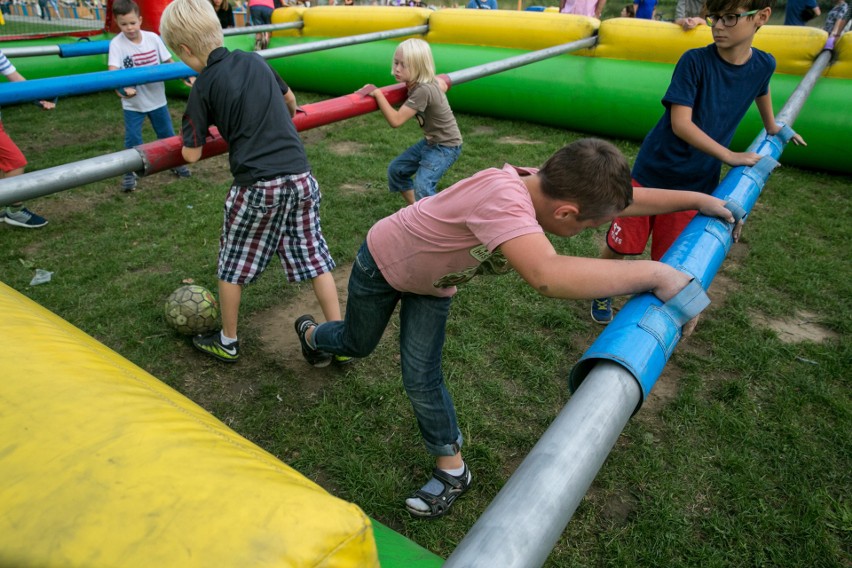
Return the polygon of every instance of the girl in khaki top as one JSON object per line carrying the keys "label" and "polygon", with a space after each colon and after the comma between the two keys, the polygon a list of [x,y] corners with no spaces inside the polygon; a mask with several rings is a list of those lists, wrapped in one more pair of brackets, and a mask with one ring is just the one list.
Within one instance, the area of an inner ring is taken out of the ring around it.
{"label": "girl in khaki top", "polygon": [[435,194],[437,185],[443,175],[458,158],[462,147],[462,138],[455,119],[446,97],[447,84],[436,76],[435,66],[429,43],[419,39],[410,39],[400,43],[394,54],[392,72],[396,80],[405,83],[408,89],[408,98],[398,111],[393,108],[378,87],[368,93],[375,98],[390,127],[397,128],[415,116],[425,136],[392,161],[388,168],[389,191],[400,193],[409,205],[421,199]]}

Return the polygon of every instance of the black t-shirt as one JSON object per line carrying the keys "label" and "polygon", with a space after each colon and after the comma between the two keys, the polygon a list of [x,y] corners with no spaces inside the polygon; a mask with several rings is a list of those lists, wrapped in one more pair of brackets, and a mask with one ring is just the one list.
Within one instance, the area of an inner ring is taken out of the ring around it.
{"label": "black t-shirt", "polygon": [[190,93],[182,125],[182,137],[184,146],[196,148],[203,146],[210,126],[215,125],[229,146],[229,164],[236,183],[240,185],[250,185],[257,181],[284,175],[294,175],[311,171],[303,146],[283,97],[290,89],[260,55],[237,50],[232,52],[221,46],[210,53],[206,66],[199,75]]}

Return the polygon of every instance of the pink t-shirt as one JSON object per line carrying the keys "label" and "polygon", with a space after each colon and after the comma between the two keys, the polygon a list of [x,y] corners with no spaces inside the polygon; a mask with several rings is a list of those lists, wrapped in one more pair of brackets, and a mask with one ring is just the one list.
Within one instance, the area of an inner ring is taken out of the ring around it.
{"label": "pink t-shirt", "polygon": [[368,247],[384,277],[391,286],[400,291],[442,297],[452,296],[456,291],[456,285],[467,281],[479,274],[500,274],[512,270],[502,253],[494,250],[507,241],[520,236],[544,232],[537,220],[531,198],[521,175],[535,175],[538,169],[518,168],[507,164],[501,169],[491,168],[459,182],[435,195],[421,200],[376,223],[367,234]]}
{"label": "pink t-shirt", "polygon": [[598,0],[567,0],[565,4],[562,8],[560,13],[589,16],[590,17],[595,17],[595,11],[597,6]]}

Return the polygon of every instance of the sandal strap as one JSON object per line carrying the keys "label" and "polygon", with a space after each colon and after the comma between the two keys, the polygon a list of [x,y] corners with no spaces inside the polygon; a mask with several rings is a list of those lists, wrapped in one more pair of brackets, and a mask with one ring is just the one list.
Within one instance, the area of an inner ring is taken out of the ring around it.
{"label": "sandal strap", "polygon": [[463,491],[467,488],[468,482],[467,482],[469,473],[466,464],[465,465],[464,470],[461,476],[457,477],[439,468],[435,468],[432,473],[433,477],[442,482],[445,486],[449,486],[449,488]]}

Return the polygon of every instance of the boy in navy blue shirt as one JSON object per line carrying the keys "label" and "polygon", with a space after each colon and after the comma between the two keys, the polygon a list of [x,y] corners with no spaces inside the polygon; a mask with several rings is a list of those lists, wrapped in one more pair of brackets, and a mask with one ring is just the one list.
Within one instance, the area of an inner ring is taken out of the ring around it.
{"label": "boy in navy blue shirt", "polygon": [[[687,51],[678,61],[669,87],[662,101],[665,113],[643,142],[632,171],[634,186],[697,191],[710,195],[718,185],[723,162],[731,166],[753,166],[761,157],[752,152],[734,152],[728,148],[738,125],[754,101],[769,135],[777,134],[782,128],[775,121],[770,92],[769,81],[775,69],[775,60],[772,55],[752,47],[753,36],[770,19],[772,0],[708,0],[705,6],[707,23],[713,34],[714,44]],[[697,212],[687,211],[649,217],[616,218],[607,233],[607,246],[602,252],[602,258],[615,259],[642,254],[652,233],[651,259],[659,260]],[[592,300],[591,314],[594,321],[605,324],[613,319],[611,297]],[[792,140],[797,144],[805,144],[800,135],[795,135]]]}
{"label": "boy in navy blue shirt", "polygon": [[[210,2],[206,0],[176,0],[167,6],[161,17],[160,29],[162,37],[175,54],[199,74],[190,94],[183,120],[183,157],[188,162],[199,161],[210,126],[215,124],[229,147],[229,163],[234,180],[226,200],[218,263],[219,294],[222,316],[222,331],[192,339],[196,348],[225,362],[238,360],[237,321],[243,286],[258,278],[275,254],[279,256],[289,281],[310,280],[326,320],[341,320],[341,315],[336,288],[331,272],[335,265],[321,231],[319,215],[320,192],[292,118],[296,111],[296,98],[282,80],[257,53],[232,52],[223,47],[222,29]],[[314,354],[310,362],[317,368],[331,363],[331,355]]]}

